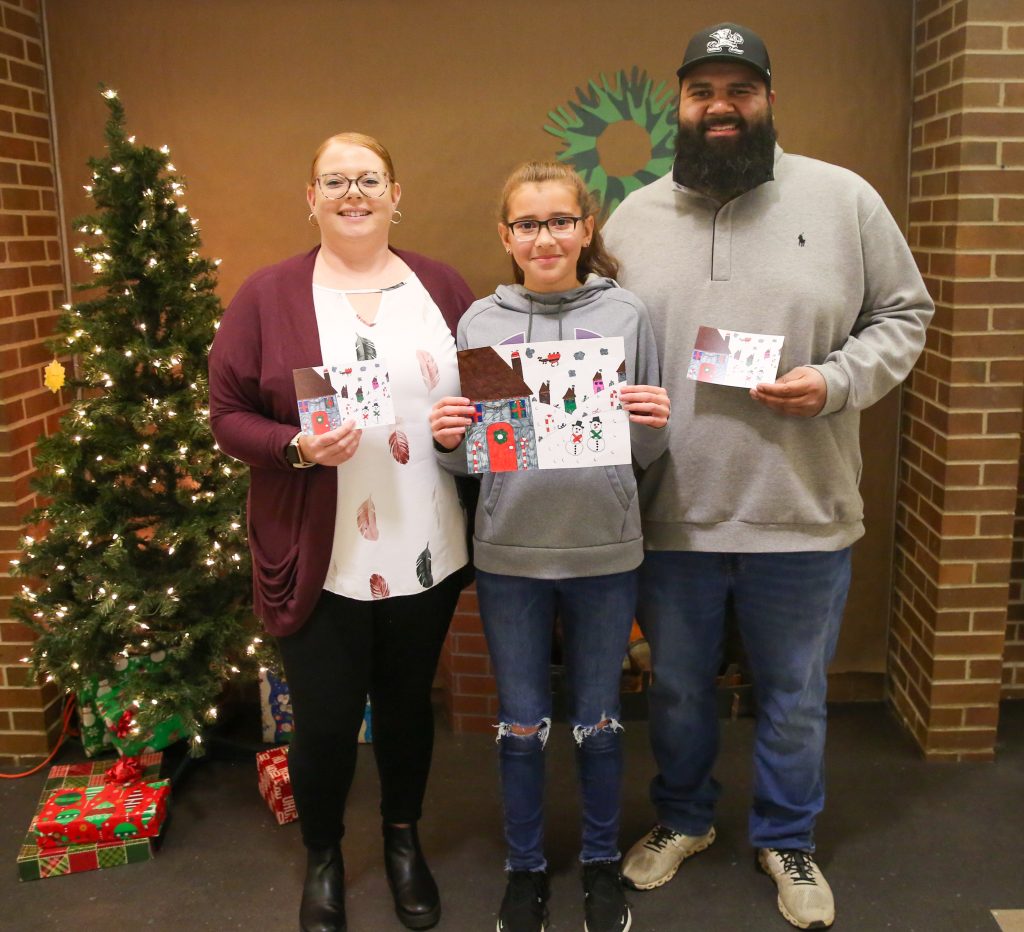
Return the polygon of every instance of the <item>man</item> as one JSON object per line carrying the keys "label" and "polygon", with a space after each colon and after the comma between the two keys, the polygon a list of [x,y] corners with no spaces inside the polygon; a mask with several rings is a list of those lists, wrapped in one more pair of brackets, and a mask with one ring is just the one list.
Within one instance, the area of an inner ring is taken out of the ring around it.
{"label": "man", "polygon": [[[878,194],[862,179],[842,168],[783,152],[775,143],[770,62],[762,40],[744,26],[726,22],[697,33],[690,42],[680,69],[679,131],[673,172],[628,197],[605,227],[608,245],[621,261],[621,284],[641,296],[650,310],[661,352],[664,383],[674,403],[671,449],[643,475],[640,490],[646,549],[639,617],[652,649],[654,677],[650,693],[651,740],[659,771],[650,788],[659,823],[627,853],[622,874],[637,889],[652,889],[670,880],[683,860],[714,842],[713,814],[720,786],[711,775],[719,745],[715,682],[720,663],[727,606],[732,606],[745,647],[757,696],[753,800],[748,829],[760,866],[777,882],[779,910],[797,928],[827,928],[834,920],[833,895],[814,859],[814,822],[823,805],[826,673],[836,643],[849,583],[851,544],[863,535],[858,415],[906,378],[921,350],[933,306],[902,235]],[[777,380],[742,389],[686,377],[700,326],[727,331],[784,337]]]}

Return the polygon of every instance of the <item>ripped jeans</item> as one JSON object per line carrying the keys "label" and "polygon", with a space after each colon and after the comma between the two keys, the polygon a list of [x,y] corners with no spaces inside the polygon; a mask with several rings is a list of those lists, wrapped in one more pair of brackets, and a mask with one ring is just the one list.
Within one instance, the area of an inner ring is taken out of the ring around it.
{"label": "ripped jeans", "polygon": [[543,805],[545,774],[544,749],[550,728],[552,703],[550,676],[552,633],[556,616],[561,618],[564,636],[564,658],[569,690],[569,717],[576,745],[577,768],[582,800],[582,845],[580,859],[583,863],[617,860],[623,765],[618,715],[621,671],[636,606],[637,571],[591,577],[551,580],[492,574],[477,570],[477,587],[481,615],[497,683],[499,702],[498,742],[508,855],[507,870],[545,870]]}

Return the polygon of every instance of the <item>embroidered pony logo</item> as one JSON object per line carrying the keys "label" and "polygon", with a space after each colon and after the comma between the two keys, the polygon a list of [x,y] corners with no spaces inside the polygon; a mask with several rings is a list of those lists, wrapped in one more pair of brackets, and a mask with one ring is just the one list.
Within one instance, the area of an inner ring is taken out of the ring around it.
{"label": "embroidered pony logo", "polygon": [[721,28],[710,34],[710,40],[707,45],[707,53],[726,51],[740,55],[744,54],[743,50],[739,47],[743,44],[744,38],[738,33],[727,28]]}

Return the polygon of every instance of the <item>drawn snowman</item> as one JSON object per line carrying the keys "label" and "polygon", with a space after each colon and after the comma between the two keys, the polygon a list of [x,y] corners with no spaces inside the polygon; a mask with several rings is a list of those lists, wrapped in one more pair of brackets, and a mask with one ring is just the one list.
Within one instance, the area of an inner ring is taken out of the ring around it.
{"label": "drawn snowman", "polygon": [[594,415],[591,419],[588,439],[587,444],[588,448],[597,453],[602,452],[606,445],[603,435],[603,426],[599,415]]}
{"label": "drawn snowman", "polygon": [[570,435],[566,443],[567,450],[574,456],[579,456],[583,452],[584,446],[584,429],[582,420],[576,420],[570,428]]}

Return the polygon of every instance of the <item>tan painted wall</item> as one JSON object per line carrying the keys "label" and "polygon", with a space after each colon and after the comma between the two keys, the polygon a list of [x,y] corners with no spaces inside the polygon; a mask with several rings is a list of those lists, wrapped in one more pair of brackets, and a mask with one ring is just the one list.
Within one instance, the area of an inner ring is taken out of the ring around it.
{"label": "tan painted wall", "polygon": [[[638,66],[675,91],[675,71],[689,34],[723,15],[733,16],[761,33],[772,53],[780,140],[784,148],[847,166],[876,185],[902,224],[907,202],[907,142],[910,113],[911,0],[835,0],[814,4],[735,0],[727,8],[686,0],[635,2],[580,0],[460,3],[453,0],[382,0],[357,4],[336,0],[110,0],[101,4],[46,0],[61,174],[68,218],[87,209],[85,158],[102,147],[103,104],[95,89],[100,80],[120,91],[132,133],[150,145],[170,144],[174,161],[189,183],[188,207],[200,221],[207,253],[222,257],[221,294],[227,300],[252,270],[313,245],[316,236],[305,220],[304,185],[315,145],[332,132],[355,129],[377,135],[390,148],[403,189],[403,219],[394,244],[422,251],[456,265],[479,295],[507,278],[507,266],[494,234],[495,199],[506,172],[523,158],[555,156],[561,142],[544,131],[548,112],[576,99],[576,88],[599,76]],[[836,670],[879,672],[885,667],[885,634],[889,613],[897,400],[889,397],[865,417],[866,465],[863,484],[870,530],[856,552],[854,587]],[[628,139],[622,134],[608,157],[629,161]]]}

